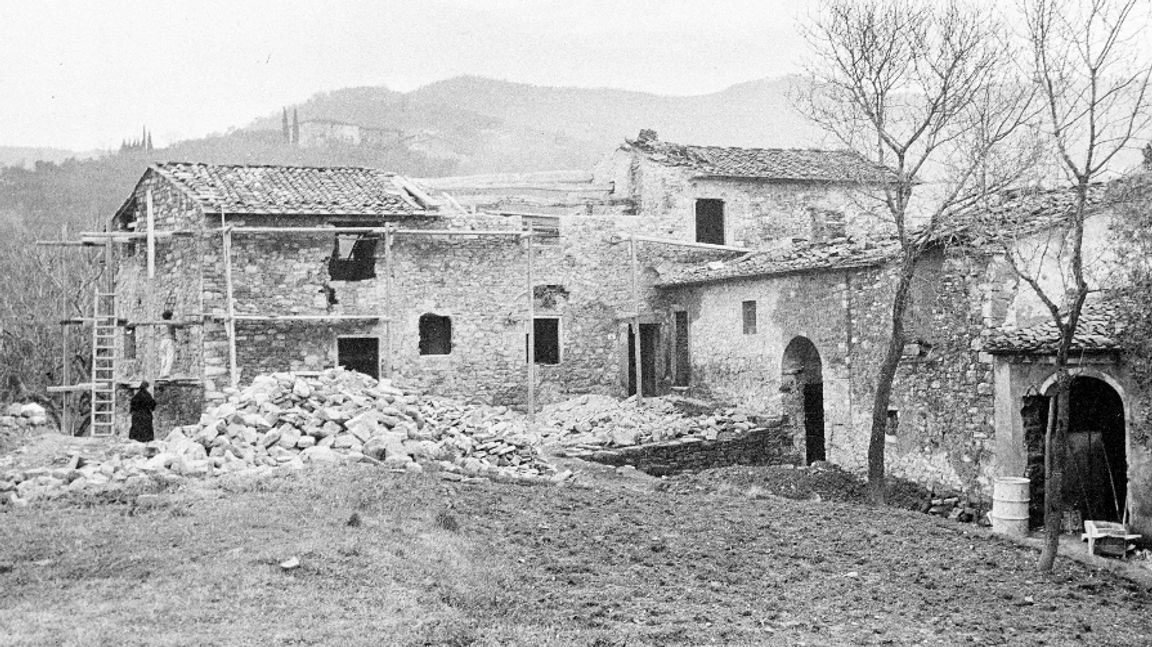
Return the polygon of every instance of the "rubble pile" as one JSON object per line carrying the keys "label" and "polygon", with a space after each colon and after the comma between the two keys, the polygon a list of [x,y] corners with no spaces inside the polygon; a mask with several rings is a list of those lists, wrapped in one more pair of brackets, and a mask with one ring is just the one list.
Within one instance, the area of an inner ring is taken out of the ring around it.
{"label": "rubble pile", "polygon": [[0,503],[20,503],[92,485],[210,475],[282,466],[301,467],[307,463],[377,462],[391,468],[422,472],[424,464],[462,478],[481,477],[525,483],[560,483],[572,475],[567,471],[560,473],[540,456],[538,438],[527,433],[523,422],[505,408],[467,406],[431,400],[355,372],[335,368],[313,376],[281,373],[259,376],[248,387],[230,397],[228,401],[204,412],[198,424],[174,428],[164,439],[142,444],[122,441],[103,461],[74,454],[61,466],[0,472]]}
{"label": "rubble pile", "polygon": [[713,411],[706,403],[676,396],[649,397],[640,402],[634,396],[622,401],[607,396],[591,394],[543,407],[542,420],[547,432],[569,448],[593,450],[605,447],[623,447],[660,442],[687,437],[696,437],[706,440],[723,439],[740,435],[758,426],[758,420],[732,409]]}
{"label": "rubble pile", "polygon": [[8,406],[4,415],[0,415],[0,451],[16,439],[26,436],[57,431],[44,406],[33,402],[26,403],[14,403]]}

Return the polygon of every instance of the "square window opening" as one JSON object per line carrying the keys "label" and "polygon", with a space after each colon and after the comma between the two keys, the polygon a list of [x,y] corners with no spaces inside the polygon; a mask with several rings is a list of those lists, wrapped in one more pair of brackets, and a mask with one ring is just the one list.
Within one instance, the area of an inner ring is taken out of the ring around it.
{"label": "square window opening", "polygon": [[419,318],[419,355],[447,355],[451,353],[452,345],[452,325],[450,317],[426,313]]}
{"label": "square window opening", "polygon": [[357,281],[375,278],[375,256],[378,237],[374,235],[356,234],[336,234],[332,253],[329,263],[329,272],[331,280],[352,281]]}
{"label": "square window opening", "polygon": [[338,365],[348,370],[356,371],[369,376],[375,379],[379,379],[379,340],[375,337],[339,337],[337,343]]}
{"label": "square window opening", "polygon": [[697,199],[695,205],[695,226],[696,242],[721,245],[725,244],[724,201],[717,199]]}

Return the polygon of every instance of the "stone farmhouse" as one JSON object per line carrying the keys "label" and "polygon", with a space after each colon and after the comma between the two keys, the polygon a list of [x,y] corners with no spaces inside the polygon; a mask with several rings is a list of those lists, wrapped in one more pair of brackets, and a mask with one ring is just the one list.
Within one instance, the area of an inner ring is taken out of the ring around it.
{"label": "stone farmhouse", "polygon": [[[677,145],[642,130],[590,171],[414,181],[378,170],[162,163],[150,166],[111,222],[115,271],[117,424],[124,424],[124,395],[143,378],[156,383],[159,428],[193,422],[204,404],[224,398],[225,390],[266,371],[313,371],[340,365],[444,395],[525,407],[587,393],[655,395],[674,392],[738,403],[749,411],[787,419],[799,456],[857,468],[865,460],[874,374],[886,341],[895,271],[889,226],[870,212],[860,194],[887,181],[888,172],[846,152]],[[988,497],[996,475],[1036,476],[1053,372],[1050,359],[1054,334],[1037,304],[1000,258],[971,251],[961,223],[941,233],[918,269],[906,347],[889,414],[888,466],[895,475]],[[1070,495],[1086,518],[1119,519],[1127,512],[1139,532],[1152,533],[1152,462],[1147,434],[1134,429],[1142,395],[1124,370],[1105,309],[1092,305],[1077,343],[1072,440],[1082,477]],[[1024,246],[1060,235],[1068,197],[1059,191],[1006,196],[996,215]],[[1108,213],[1093,215],[1092,240],[1099,250],[1109,247]]]}

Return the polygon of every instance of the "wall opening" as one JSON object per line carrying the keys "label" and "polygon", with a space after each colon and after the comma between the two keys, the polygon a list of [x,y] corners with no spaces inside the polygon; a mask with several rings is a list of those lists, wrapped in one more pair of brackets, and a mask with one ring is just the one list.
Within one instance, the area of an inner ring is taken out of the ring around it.
{"label": "wall opening", "polygon": [[123,332],[123,358],[127,360],[133,360],[137,358],[137,339],[135,326],[126,326]]}
{"label": "wall opening", "polygon": [[725,244],[724,227],[724,201],[717,199],[697,199],[695,205],[695,216],[696,242],[721,245]]}
{"label": "wall opening", "polygon": [[781,390],[785,392],[784,411],[793,427],[797,445],[803,444],[805,464],[826,459],[826,444],[824,424],[824,406],[821,359],[817,349],[809,339],[799,336],[792,339],[786,347],[782,362]]}
{"label": "wall opening", "polygon": [[378,237],[370,234],[336,234],[332,254],[329,261],[329,275],[332,280],[353,281],[359,281],[375,278],[375,256]]}
{"label": "wall opening", "polygon": [[[640,336],[640,358],[642,377],[642,395],[646,397],[657,395],[656,365],[656,355],[658,343],[660,326],[656,324],[640,324],[639,328]],[[636,370],[635,353],[636,347],[633,327],[629,324],[628,333],[628,391],[630,395],[636,393]]]}
{"label": "wall opening", "polygon": [[[1078,376],[1073,378],[1070,389],[1068,443],[1062,492],[1066,510],[1078,512],[1082,520],[1123,521],[1127,495],[1126,425],[1122,398],[1108,383],[1096,378]],[[1055,413],[1048,397],[1033,396],[1024,399],[1022,412],[1027,450],[1027,475],[1031,480],[1030,521],[1037,527],[1043,524],[1045,434],[1049,421],[1049,413]]]}
{"label": "wall opening", "polygon": [[534,342],[533,357],[536,364],[556,365],[560,363],[561,359],[560,328],[560,320],[556,317],[536,317],[533,322],[534,330]]}
{"label": "wall opening", "polygon": [[376,379],[379,379],[379,340],[375,337],[339,337],[337,343],[338,365],[346,369],[356,371]]}
{"label": "wall opening", "polygon": [[748,335],[754,335],[757,331],[757,302],[753,300],[742,302],[742,312],[743,334]]}
{"label": "wall opening", "polygon": [[675,333],[674,352],[674,386],[685,387],[690,386],[690,362],[689,339],[689,320],[687,311],[675,311],[674,316]]}
{"label": "wall opening", "polygon": [[450,317],[426,313],[419,318],[419,355],[447,355],[451,353],[452,345],[452,326]]}

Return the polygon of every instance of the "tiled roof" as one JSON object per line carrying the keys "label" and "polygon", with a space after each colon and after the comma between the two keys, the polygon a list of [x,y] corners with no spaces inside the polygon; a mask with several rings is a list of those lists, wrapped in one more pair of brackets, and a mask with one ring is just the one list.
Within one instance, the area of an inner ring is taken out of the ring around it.
{"label": "tiled roof", "polygon": [[207,209],[234,214],[338,215],[419,215],[426,214],[428,205],[422,193],[401,176],[374,169],[351,167],[335,167],[329,168],[256,165],[221,165],[170,162],[153,165],[153,170],[182,188]]}
{"label": "tiled roof", "polygon": [[715,261],[706,265],[682,270],[660,281],[658,286],[671,287],[745,278],[785,274],[809,271],[869,267],[881,264],[898,252],[898,243],[893,240],[878,241],[863,239],[842,238],[825,243],[805,243],[782,248],[751,253],[731,261]]}
{"label": "tiled roof", "polygon": [[842,150],[784,149],[682,145],[658,140],[648,131],[643,131],[640,138],[626,141],[625,148],[638,151],[662,165],[687,167],[704,176],[799,181],[863,182],[874,183],[892,180],[891,171],[875,164],[850,151]]}
{"label": "tiled roof", "polygon": [[[988,205],[970,209],[957,214],[937,228],[932,238],[940,239],[1006,236],[1012,238],[1028,235],[1067,222],[1074,212],[1076,196],[1073,188],[1049,189],[1026,188],[1003,191]],[[1087,208],[1092,211],[1103,202],[1109,186],[1103,183],[1095,183],[1089,186]]]}
{"label": "tiled roof", "polygon": [[[995,354],[1019,353],[1040,354],[1055,353],[1059,340],[1059,333],[1054,323],[1050,319],[1036,325],[1015,329],[1002,329],[994,331],[985,341],[983,350]],[[1113,306],[1102,304],[1085,304],[1078,322],[1071,349],[1075,351],[1114,351],[1122,348],[1116,338],[1118,327],[1116,314]]]}

